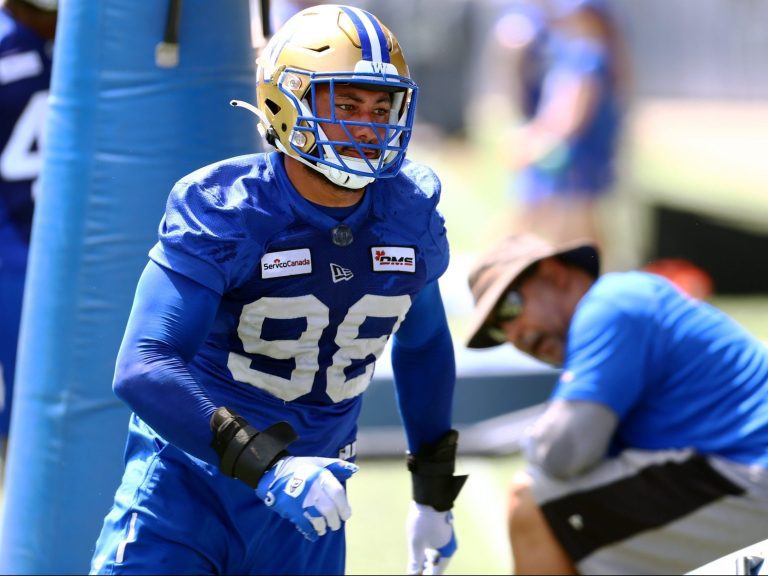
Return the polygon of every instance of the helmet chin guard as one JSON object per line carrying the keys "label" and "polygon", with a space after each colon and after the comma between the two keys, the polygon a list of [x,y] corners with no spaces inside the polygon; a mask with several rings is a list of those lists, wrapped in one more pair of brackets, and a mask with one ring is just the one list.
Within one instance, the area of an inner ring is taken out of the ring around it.
{"label": "helmet chin guard", "polygon": [[[375,181],[375,177],[371,176],[362,176],[348,172],[323,164],[314,164],[307,162],[306,164],[322,174],[335,185],[351,189],[360,189]],[[342,157],[347,165],[364,164],[359,159],[348,157]]]}
{"label": "helmet chin guard", "polygon": [[[334,5],[321,5],[298,12],[269,41],[257,63],[257,102],[255,107],[239,101],[233,103],[246,107],[259,117],[259,131],[279,150],[322,174],[333,184],[352,189],[362,188],[376,179],[396,176],[402,166],[413,127],[417,87],[410,77],[407,65],[396,38],[375,16],[358,8]],[[391,94],[389,117],[382,122],[369,122],[336,118],[335,91],[342,85]],[[331,101],[330,117],[318,117],[316,102],[317,88],[327,87]],[[375,141],[359,142],[352,134],[360,127],[367,127],[375,136]],[[332,125],[340,129],[332,132],[344,135],[330,140],[323,128]],[[342,154],[339,150],[351,150],[353,154]]]}

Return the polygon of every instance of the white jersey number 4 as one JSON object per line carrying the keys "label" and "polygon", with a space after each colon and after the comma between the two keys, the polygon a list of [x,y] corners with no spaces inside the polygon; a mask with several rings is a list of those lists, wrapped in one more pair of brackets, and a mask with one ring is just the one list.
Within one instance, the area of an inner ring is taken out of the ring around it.
{"label": "white jersey number 4", "polygon": [[16,123],[9,139],[0,156],[0,177],[7,181],[14,181],[36,179],[40,172],[42,165],[42,151],[45,145],[45,127],[48,108],[48,91],[39,91],[33,95]]}

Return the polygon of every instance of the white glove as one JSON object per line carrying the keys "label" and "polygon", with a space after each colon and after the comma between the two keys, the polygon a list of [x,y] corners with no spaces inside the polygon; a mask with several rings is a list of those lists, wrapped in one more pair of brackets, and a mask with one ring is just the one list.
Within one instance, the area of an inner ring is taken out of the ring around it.
{"label": "white glove", "polygon": [[451,511],[440,512],[428,505],[418,504],[412,500],[407,519],[407,535],[410,548],[409,552],[408,575],[422,574],[433,575],[443,574],[451,558],[457,549],[457,543],[453,527],[453,517]]}
{"label": "white glove", "polygon": [[335,532],[351,516],[351,510],[342,481],[347,479],[359,469],[356,465],[339,459],[314,457],[287,457],[280,460],[263,475],[256,489],[256,493],[264,502],[281,516],[292,522],[301,533],[310,541],[314,541],[325,534],[328,528]]}

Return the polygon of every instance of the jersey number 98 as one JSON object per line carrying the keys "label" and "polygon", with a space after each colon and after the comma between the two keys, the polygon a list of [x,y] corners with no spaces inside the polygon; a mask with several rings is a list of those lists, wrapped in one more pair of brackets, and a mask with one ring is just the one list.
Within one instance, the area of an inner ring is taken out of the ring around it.
{"label": "jersey number 98", "polygon": [[[238,324],[238,333],[246,353],[263,355],[275,359],[295,359],[295,366],[289,379],[260,371],[252,367],[251,359],[241,354],[229,353],[228,367],[235,379],[257,387],[285,401],[291,401],[310,392],[318,369],[319,345],[320,337],[329,324],[329,308],[312,294],[298,297],[264,297],[244,307]],[[379,358],[386,344],[389,335],[372,338],[359,338],[359,328],[368,317],[397,318],[391,332],[396,332],[411,305],[411,299],[408,295],[392,296],[368,295],[364,296],[350,307],[343,321],[339,324],[334,341],[338,348],[326,373],[326,393],[335,403],[359,395],[367,388],[373,373],[373,363],[368,364],[364,372],[347,380],[344,371],[356,359],[363,359],[370,355]],[[263,340],[260,333],[266,317],[277,319],[307,318],[307,327],[297,340]]]}

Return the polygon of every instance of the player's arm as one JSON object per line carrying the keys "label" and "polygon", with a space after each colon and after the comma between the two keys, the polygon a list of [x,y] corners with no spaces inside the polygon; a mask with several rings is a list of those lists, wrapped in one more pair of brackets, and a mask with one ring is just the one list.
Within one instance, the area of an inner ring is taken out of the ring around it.
{"label": "player's arm", "polygon": [[[279,422],[262,431],[256,430],[228,407],[217,407],[189,370],[188,363],[195,355],[210,331],[220,300],[219,294],[187,277],[150,262],[145,269],[138,284],[133,306],[118,357],[113,387],[116,393],[140,417],[165,439],[185,451],[218,467],[223,474],[237,478],[255,490],[257,495],[282,516],[292,522],[309,539],[313,540],[324,534],[327,528],[336,531],[351,513],[343,487],[339,481],[347,478],[357,470],[356,466],[335,459],[290,457],[286,449],[298,437],[288,423]],[[305,498],[296,498],[286,495],[286,487],[299,478],[307,485]]]}
{"label": "player's arm", "polygon": [[596,402],[563,400],[558,398],[551,401],[544,412],[533,425],[524,442],[525,455],[529,462],[541,468],[548,474],[556,478],[567,479],[583,473],[604,459],[618,423],[618,416],[605,405]]}
{"label": "player's arm", "polygon": [[408,535],[410,544],[409,573],[441,573],[456,549],[456,541],[451,521],[451,511],[454,501],[466,480],[466,476],[454,476],[458,433],[451,429],[452,402],[455,384],[455,361],[452,341],[437,280],[427,285],[415,298],[412,307],[393,339],[392,360],[398,404],[408,443],[408,467],[412,475],[413,498],[408,521]]}
{"label": "player's arm", "polygon": [[415,297],[408,314],[393,338],[392,361],[399,410],[405,429],[409,452],[413,453],[423,444],[436,442],[451,430],[452,405],[455,382],[455,361],[452,341],[438,283],[434,281],[429,284]]}
{"label": "player's arm", "polygon": [[546,90],[545,100],[538,121],[538,125],[541,129],[554,135],[563,140],[570,139],[581,131],[592,115],[599,99],[600,87],[596,78],[589,74],[578,73],[571,70],[558,70],[553,73]]}
{"label": "player's arm", "polygon": [[187,277],[150,261],[145,268],[137,286],[133,305],[118,356],[113,386],[115,393],[140,417],[167,441],[198,458],[220,467],[225,474],[240,477],[255,488],[261,475],[284,453],[284,449],[296,436],[286,423],[261,437],[263,458],[257,463],[244,459],[237,464],[238,457],[249,440],[256,438],[257,432],[228,408],[216,406],[205,390],[191,373],[188,366],[210,331],[220,300],[217,292]]}
{"label": "player's arm", "polygon": [[210,420],[217,407],[189,371],[187,364],[194,356],[210,330],[220,299],[216,292],[182,275],[173,272],[150,261],[145,268],[138,283],[132,308],[117,359],[113,388],[116,394],[141,418],[169,442],[200,459],[218,466],[219,457],[211,445]]}

